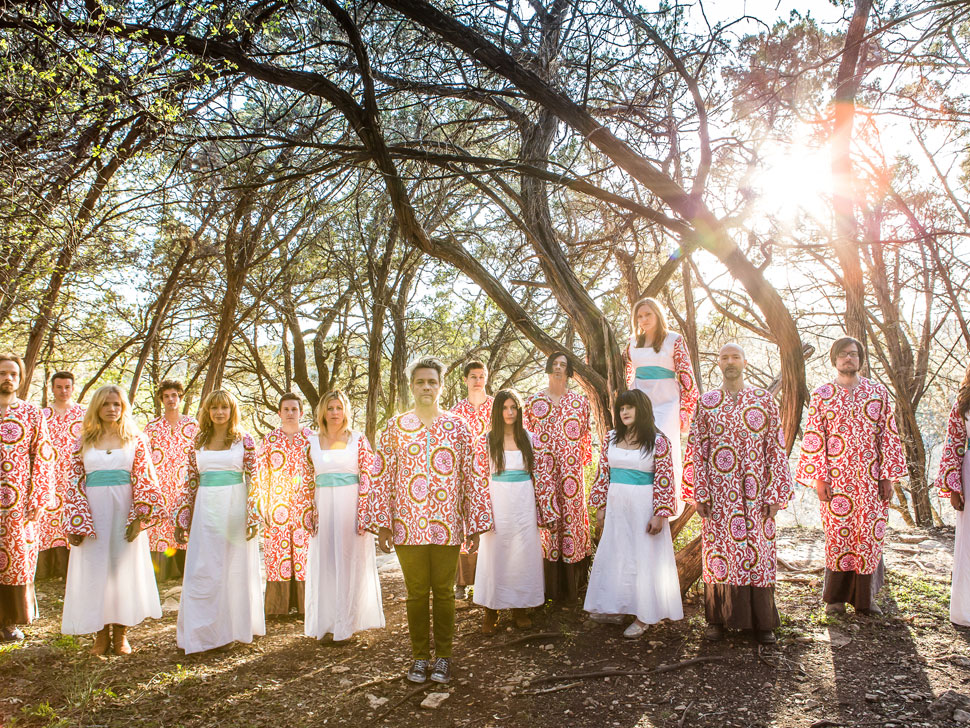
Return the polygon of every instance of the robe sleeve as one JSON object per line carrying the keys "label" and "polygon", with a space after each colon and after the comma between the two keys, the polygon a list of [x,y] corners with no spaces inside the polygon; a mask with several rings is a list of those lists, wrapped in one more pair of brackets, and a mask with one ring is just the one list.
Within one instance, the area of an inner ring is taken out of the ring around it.
{"label": "robe sleeve", "polygon": [[269,509],[271,501],[270,496],[270,490],[272,486],[272,468],[269,454],[272,447],[269,434],[261,442],[256,452],[257,465],[256,470],[257,474],[255,491],[256,493],[257,509],[263,521],[268,524],[270,518]]}
{"label": "robe sleeve", "polygon": [[672,517],[675,509],[674,482],[674,474],[671,444],[668,438],[659,432],[655,441],[654,454],[653,516]]}
{"label": "robe sleeve", "polygon": [[26,520],[35,521],[44,509],[53,504],[55,497],[55,472],[56,456],[50,436],[46,419],[40,411],[36,410],[36,421],[32,428],[29,452],[31,470],[30,475],[30,484],[25,511]]}
{"label": "robe sleeve", "polygon": [[311,455],[311,449],[309,437],[305,437],[305,443],[296,451],[291,453],[287,456],[295,459],[294,465],[299,465],[299,481],[295,486],[292,496],[291,511],[291,516],[295,523],[302,529],[313,535],[317,534],[319,519],[315,501],[315,487],[314,468]]}
{"label": "robe sleeve", "polygon": [[784,434],[781,427],[779,409],[774,399],[770,394],[765,397],[765,405],[768,416],[768,427],[765,443],[764,461],[767,479],[765,491],[767,504],[786,508],[793,494],[794,485],[785,448]]}
{"label": "robe sleeve", "polygon": [[610,468],[608,460],[608,455],[609,445],[616,432],[612,430],[608,432],[601,445],[601,452],[596,475],[590,491],[589,502],[590,507],[598,510],[606,506],[610,481]]}
{"label": "robe sleeve", "polygon": [[186,463],[186,475],[181,487],[177,509],[175,516],[175,526],[189,532],[191,528],[194,512],[195,499],[198,490],[200,478],[197,461],[196,451],[194,447],[189,451]]}
{"label": "robe sleeve", "polygon": [[132,505],[125,525],[131,525],[135,520],[140,520],[144,528],[152,527],[167,519],[169,506],[167,503],[165,494],[160,487],[151,456],[151,450],[147,440],[143,435],[139,435],[135,443],[134,457],[131,471]]}
{"label": "robe sleeve", "polygon": [[696,384],[692,364],[687,346],[683,337],[679,335],[674,344],[673,355],[675,372],[680,390],[680,425],[682,434],[688,434],[691,420],[694,414],[699,396],[699,391]]}
{"label": "robe sleeve", "polygon": [[623,351],[622,357],[624,364],[626,389],[632,389],[635,381],[635,372],[630,354],[630,345],[628,342]]}
{"label": "robe sleeve", "polygon": [[822,396],[816,391],[811,397],[808,416],[804,430],[799,461],[796,474],[797,481],[809,487],[815,487],[812,481],[819,480],[826,482],[830,482],[829,466],[826,449],[826,422],[821,402]]}
{"label": "robe sleeve", "polygon": [[392,529],[393,496],[397,475],[397,457],[394,433],[395,425],[393,419],[385,427],[380,436],[379,446],[374,458],[372,485],[369,501],[370,518],[369,523],[371,530],[376,533],[382,528]]}
{"label": "robe sleeve", "polygon": [[[247,527],[258,527],[260,511],[260,502],[259,487],[260,475],[259,460],[257,454],[257,448],[254,438],[248,434],[244,434],[243,439],[244,452],[243,457],[243,472],[247,487]],[[194,458],[194,448],[192,452]]]}
{"label": "robe sleeve", "polygon": [[533,454],[534,464],[532,476],[536,499],[537,513],[537,521],[539,526],[551,527],[555,525],[559,518],[559,514],[555,504],[555,485],[553,479],[553,456],[548,450],[538,450],[533,441]]}
{"label": "robe sleeve", "polygon": [[584,466],[592,463],[592,441],[590,425],[591,413],[591,406],[588,398],[584,396],[582,400],[583,404],[580,416],[580,426],[582,430],[581,441],[582,463]]}
{"label": "robe sleeve", "polygon": [[893,405],[887,390],[884,390],[883,420],[881,424],[879,443],[879,480],[890,480],[894,481],[906,476],[907,468],[902,445],[899,435],[895,418]]}
{"label": "robe sleeve", "polygon": [[692,471],[692,477],[693,491],[690,493],[682,492],[683,498],[691,500],[695,503],[711,503],[711,495],[708,489],[709,485],[707,473],[707,466],[710,455],[710,441],[703,407],[698,406],[690,426],[686,461],[690,463]]}
{"label": "robe sleeve", "polygon": [[373,486],[373,470],[375,458],[374,452],[367,438],[363,434],[359,436],[358,453],[358,475],[357,530],[359,534],[371,530],[370,499],[371,490]]}
{"label": "robe sleeve", "polygon": [[463,524],[465,536],[479,534],[490,530],[494,527],[488,476],[482,472],[481,466],[476,464],[476,454],[480,449],[475,447],[470,428],[466,426],[465,430],[466,436],[460,439],[457,450],[459,471],[463,487],[462,512],[464,520]]}
{"label": "robe sleeve", "polygon": [[941,456],[939,474],[936,483],[940,496],[947,499],[953,493],[965,493],[962,478],[963,461],[966,453],[968,437],[965,418],[959,412],[959,404],[955,403],[949,414],[944,445]]}
{"label": "robe sleeve", "polygon": [[71,456],[69,481],[65,501],[65,531],[69,534],[90,537],[96,537],[93,521],[85,490],[85,473],[82,450],[82,442],[79,438]]}

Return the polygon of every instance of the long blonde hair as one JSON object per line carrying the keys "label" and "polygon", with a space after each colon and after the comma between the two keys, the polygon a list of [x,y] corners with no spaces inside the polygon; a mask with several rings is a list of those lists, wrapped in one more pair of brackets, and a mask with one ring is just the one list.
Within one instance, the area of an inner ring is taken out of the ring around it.
{"label": "long blonde hair", "polygon": [[122,408],[121,415],[118,421],[118,434],[124,447],[139,436],[140,431],[131,415],[131,408],[125,393],[119,385],[110,384],[101,387],[95,392],[88,407],[83,421],[81,438],[83,451],[95,445],[106,433],[107,429],[100,416],[100,410],[110,393],[118,394]]}
{"label": "long blonde hair", "polygon": [[221,389],[210,392],[201,403],[198,415],[199,431],[195,439],[195,450],[201,450],[209,444],[214,434],[214,425],[209,413],[210,408],[215,404],[227,404],[230,409],[230,415],[224,445],[229,448],[242,437],[241,418],[237,401],[230,392]]}
{"label": "long blonde hair", "polygon": [[326,410],[327,404],[331,401],[336,400],[340,401],[343,407],[345,419],[344,424],[345,428],[349,430],[351,421],[352,413],[350,402],[346,394],[341,390],[332,390],[321,397],[316,408],[316,423],[319,432],[329,432],[326,423]]}
{"label": "long blonde hair", "polygon": [[638,329],[637,316],[639,309],[644,306],[649,307],[655,315],[657,322],[656,328],[651,345],[655,352],[659,352],[667,335],[669,330],[666,315],[664,309],[656,299],[651,297],[646,297],[634,304],[631,316],[631,331],[636,338],[637,348],[642,348],[647,345],[646,334]]}

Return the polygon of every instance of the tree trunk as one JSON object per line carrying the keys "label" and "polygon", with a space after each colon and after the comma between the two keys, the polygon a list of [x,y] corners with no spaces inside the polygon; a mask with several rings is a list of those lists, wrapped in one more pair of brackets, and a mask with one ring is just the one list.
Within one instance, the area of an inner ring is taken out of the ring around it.
{"label": "tree trunk", "polygon": [[232,335],[236,326],[236,314],[247,273],[247,267],[243,266],[228,273],[226,293],[220,311],[220,315],[215,338],[210,354],[209,365],[200,395],[200,402],[211,392],[221,388]]}
{"label": "tree trunk", "polygon": [[681,593],[683,596],[702,575],[702,550],[701,535],[699,535],[676,553],[676,559]]}

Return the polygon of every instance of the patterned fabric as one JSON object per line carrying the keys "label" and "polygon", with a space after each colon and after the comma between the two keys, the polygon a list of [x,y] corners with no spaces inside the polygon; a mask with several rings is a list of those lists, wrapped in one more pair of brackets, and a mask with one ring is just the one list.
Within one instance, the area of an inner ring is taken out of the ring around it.
{"label": "patterned fabric", "polygon": [[[491,412],[495,398],[486,394],[486,398],[480,407],[475,407],[467,398],[460,400],[450,411],[461,416],[469,425],[476,449],[484,446],[487,460],[487,440],[483,441],[481,436],[490,431],[491,421]],[[461,547],[461,554],[469,554],[467,546],[463,543]]]}
{"label": "patterned fabric", "polygon": [[[149,438],[153,462],[160,486],[173,510],[183,491],[185,484],[189,454],[194,448],[194,440],[199,430],[196,419],[183,414],[173,428],[163,415],[149,422],[144,429],[144,434]],[[174,536],[175,520],[165,519],[149,531],[150,550],[154,552],[163,552],[173,549],[185,549],[186,545],[176,543]]]}
{"label": "patterned fabric", "polygon": [[722,390],[713,390],[701,396],[690,431],[685,469],[693,470],[694,502],[711,504],[712,516],[702,520],[703,578],[707,584],[728,584],[739,586],[769,587],[775,583],[776,570],[775,521],[762,515],[764,505],[787,506],[793,491],[793,482],[786,455],[778,408],[772,396],[765,389],[749,387],[739,391],[736,402]]}
{"label": "patterned fabric", "polygon": [[[683,337],[675,334],[675,338],[672,356],[673,360],[673,369],[680,391],[680,417],[681,433],[686,434],[689,430],[690,425],[699,396],[699,391],[695,380],[693,368],[688,349]],[[623,354],[626,373],[626,385],[629,390],[634,387],[635,371],[630,355],[630,347],[635,344],[635,337],[626,347]]]}
{"label": "patterned fabric", "polygon": [[852,571],[862,574],[873,574],[881,560],[888,518],[889,504],[878,497],[878,482],[883,479],[896,480],[906,475],[906,464],[888,391],[883,385],[861,377],[858,385],[851,391],[831,383],[820,386],[812,394],[797,473],[798,481],[810,486],[814,479],[831,484],[832,496],[828,503],[820,502],[821,516],[826,535],[826,567],[833,571]]}
{"label": "patterned fabric", "polygon": [[946,436],[941,456],[938,479],[936,483],[940,496],[948,499],[952,493],[965,493],[962,474],[963,464],[968,442],[967,416],[959,414],[959,405],[955,403],[949,414],[947,425]]}
{"label": "patterned fabric", "polygon": [[51,407],[42,408],[43,415],[47,421],[48,429],[55,456],[53,501],[50,506],[45,509],[38,520],[39,546],[40,551],[52,548],[69,546],[63,527],[64,507],[67,491],[70,483],[71,459],[76,442],[80,436],[85,412],[85,408],[77,403],[72,403],[64,414],[59,414]]}
{"label": "patterned fabric", "polygon": [[[658,432],[652,453],[654,457],[653,506],[654,515],[670,517],[674,515],[674,476],[670,440],[662,433]],[[610,478],[610,468],[608,456],[609,448],[615,436],[615,431],[610,430],[602,445],[597,474],[590,492],[589,506],[598,510],[606,507]]]}
{"label": "patterned fabric", "polygon": [[[174,502],[173,510],[175,514],[172,523],[174,539],[174,527],[179,527],[189,532],[191,528],[197,491],[199,487],[200,477],[197,461],[197,450],[193,447],[189,452],[186,467],[186,475],[185,480]],[[259,475],[255,440],[247,433],[242,434],[243,449],[243,475],[248,485],[247,512],[247,527],[259,526],[259,494],[258,489]]]}
{"label": "patterned fabric", "polygon": [[371,506],[371,529],[391,528],[395,545],[459,545],[470,535],[485,532],[494,526],[486,472],[476,462],[476,450],[468,424],[463,418],[448,412],[442,412],[428,428],[412,410],[392,418],[382,432],[375,459]]}
{"label": "patterned fabric", "polygon": [[42,510],[50,505],[54,490],[55,466],[55,455],[45,420],[40,409],[27,402],[14,400],[0,419],[0,586],[13,586],[29,584],[34,580],[38,552],[37,527],[35,522],[40,516]]}
{"label": "patterned fabric", "polygon": [[[357,533],[374,530],[371,524],[371,514],[370,507],[375,455],[369,442],[363,433],[356,433],[358,443],[357,456],[358,501],[357,510]],[[300,525],[311,535],[316,535],[318,528],[318,516],[315,499],[315,479],[308,484],[304,481],[297,505]],[[306,450],[306,458],[311,474],[315,472],[310,452],[311,446],[308,439]],[[310,438],[319,438],[318,433],[310,431]]]}
{"label": "patterned fabric", "polygon": [[555,490],[555,511],[561,515],[555,529],[541,529],[544,558],[550,561],[579,562],[591,553],[590,526],[585,494],[584,467],[592,461],[592,449],[590,427],[590,405],[585,395],[567,391],[555,405],[546,392],[539,392],[528,400],[524,407],[525,427],[532,433],[537,451],[551,455],[551,476]]}
{"label": "patterned fabric", "polygon": [[[144,435],[139,433],[134,440],[134,455],[130,476],[132,491],[132,505],[126,520],[126,526],[130,526],[136,519],[141,519],[143,528],[154,527],[159,521],[169,518],[169,505],[164,493],[160,488],[151,458],[150,445]],[[71,459],[71,482],[65,508],[65,532],[97,538],[85,488],[85,469],[80,441],[78,441]]]}
{"label": "patterned fabric", "polygon": [[309,458],[309,438],[312,434],[309,428],[304,428],[290,437],[279,427],[264,438],[258,450],[259,506],[264,518],[263,550],[267,582],[283,582],[294,578],[298,581],[305,581],[308,535],[303,525],[307,508],[303,494],[314,487],[314,471]]}

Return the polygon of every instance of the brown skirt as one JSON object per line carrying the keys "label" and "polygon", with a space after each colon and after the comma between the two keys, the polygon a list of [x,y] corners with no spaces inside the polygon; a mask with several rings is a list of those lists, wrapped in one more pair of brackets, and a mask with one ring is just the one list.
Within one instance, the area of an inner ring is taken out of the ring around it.
{"label": "brown skirt", "polygon": [[265,615],[288,615],[291,609],[295,609],[300,614],[304,614],[305,582],[292,579],[288,581],[273,582],[269,580],[266,584],[265,601]]}
{"label": "brown skirt", "polygon": [[151,552],[151,556],[157,581],[161,582],[181,578],[184,572],[184,568],[186,549],[177,549],[171,557],[165,552]]}
{"label": "brown skirt", "polygon": [[0,627],[8,627],[19,624],[29,624],[37,614],[37,605],[34,585],[32,582],[24,585],[0,585]]}
{"label": "brown skirt", "polygon": [[870,609],[876,595],[883,585],[885,578],[885,568],[882,559],[873,574],[861,574],[850,571],[832,571],[826,568],[823,585],[823,600],[826,604],[841,603],[851,603],[856,610],[861,611]]}
{"label": "brown skirt", "polygon": [[577,563],[568,563],[560,560],[555,562],[544,560],[544,576],[545,598],[560,601],[576,601],[580,596],[580,592],[587,586],[590,561],[588,556]]}
{"label": "brown skirt", "polygon": [[65,545],[44,550],[39,552],[35,577],[35,581],[58,578],[66,578],[69,556],[69,550]]}
{"label": "brown skirt", "polygon": [[472,554],[460,554],[458,562],[458,568],[456,574],[456,586],[473,586],[475,581],[475,575],[477,563],[477,553]]}
{"label": "brown skirt", "polygon": [[728,584],[704,584],[705,607],[705,616],[708,623],[714,625],[720,625],[728,629],[742,630],[749,629],[761,631],[777,629],[780,625],[780,618],[775,604],[774,587],[741,586]]}

